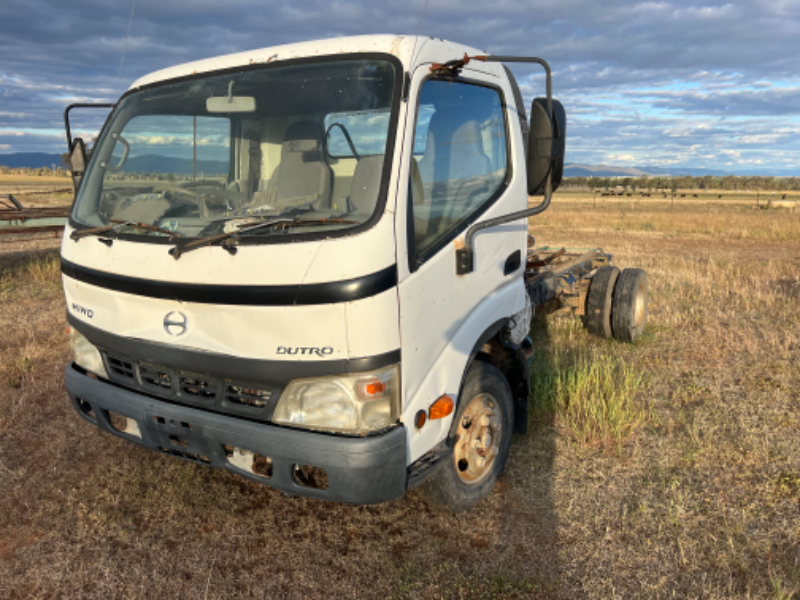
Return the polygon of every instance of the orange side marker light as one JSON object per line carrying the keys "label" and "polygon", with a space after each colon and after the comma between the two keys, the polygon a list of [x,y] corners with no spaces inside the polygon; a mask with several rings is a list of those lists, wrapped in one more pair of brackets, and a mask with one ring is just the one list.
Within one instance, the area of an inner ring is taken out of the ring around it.
{"label": "orange side marker light", "polygon": [[454,400],[449,395],[445,394],[436,400],[431,406],[429,412],[429,419],[434,420],[444,418],[452,413],[454,409]]}

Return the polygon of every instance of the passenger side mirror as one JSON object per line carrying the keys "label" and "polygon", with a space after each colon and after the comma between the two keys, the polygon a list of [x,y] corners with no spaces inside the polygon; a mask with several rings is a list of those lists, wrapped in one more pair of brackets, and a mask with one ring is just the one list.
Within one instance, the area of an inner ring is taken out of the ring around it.
{"label": "passenger side mirror", "polygon": [[75,138],[73,141],[69,159],[70,163],[70,169],[76,194],[77,193],[88,162],[86,148],[82,138]]}
{"label": "passenger side mirror", "polygon": [[562,104],[557,100],[552,101],[554,119],[552,123],[547,110],[547,102],[545,98],[536,98],[532,104],[530,128],[528,142],[527,165],[528,191],[529,196],[544,195],[548,176],[550,173],[553,192],[559,187],[563,177],[566,131],[566,114]]}

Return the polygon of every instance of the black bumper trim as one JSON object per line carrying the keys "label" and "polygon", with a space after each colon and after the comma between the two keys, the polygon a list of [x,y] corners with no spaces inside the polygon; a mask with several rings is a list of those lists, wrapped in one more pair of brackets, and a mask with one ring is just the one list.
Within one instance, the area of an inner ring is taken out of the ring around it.
{"label": "black bumper trim", "polygon": [[[103,430],[156,451],[170,447],[169,435],[184,437],[186,444],[175,451],[208,458],[208,466],[225,469],[290,494],[354,504],[375,504],[399,498],[405,493],[407,473],[406,428],[400,425],[384,434],[361,438],[342,437],[249,422],[184,406],[178,406],[147,397],[86,376],[78,371],[71,364],[66,367],[65,378],[68,394],[78,414]],[[264,478],[232,465],[223,449],[224,444],[245,449],[270,458],[273,464],[272,477]],[[327,472],[328,488],[324,490],[302,486],[293,479],[295,464],[322,468]],[[109,409],[136,421],[142,438],[118,431],[111,424],[108,414]],[[87,414],[87,404],[91,407],[95,418]]]}
{"label": "black bumper trim", "polygon": [[279,285],[237,285],[195,284],[137,278],[99,270],[80,265],[61,257],[61,271],[65,276],[94,286],[139,296],[188,302],[244,306],[279,306],[314,305],[351,302],[380,294],[397,286],[397,265],[391,265],[379,271],[353,279],[313,284]]}

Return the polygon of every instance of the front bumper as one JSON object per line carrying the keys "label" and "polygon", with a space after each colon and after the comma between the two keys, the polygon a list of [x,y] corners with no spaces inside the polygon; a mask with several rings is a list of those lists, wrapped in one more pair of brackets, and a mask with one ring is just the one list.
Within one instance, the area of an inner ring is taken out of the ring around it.
{"label": "front bumper", "polygon": [[[355,504],[370,504],[388,501],[402,496],[406,490],[406,429],[401,425],[384,434],[361,438],[343,437],[256,423],[161,401],[84,375],[70,364],[65,373],[66,388],[75,409],[85,419],[108,432],[153,450],[230,471],[290,494]],[[226,446],[244,449],[272,460],[271,475],[267,478],[235,465],[226,451]],[[307,466],[324,469],[327,476],[327,490],[301,485],[296,478],[296,467]],[[136,421],[139,434],[120,431],[112,425],[108,410]]]}

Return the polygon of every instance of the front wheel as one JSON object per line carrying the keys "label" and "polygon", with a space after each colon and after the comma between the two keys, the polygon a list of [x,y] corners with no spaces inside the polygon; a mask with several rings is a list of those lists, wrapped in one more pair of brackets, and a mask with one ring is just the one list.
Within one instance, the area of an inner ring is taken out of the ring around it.
{"label": "front wheel", "polygon": [[451,432],[457,436],[453,454],[419,489],[429,504],[456,512],[466,511],[491,494],[504,469],[512,442],[514,409],[510,387],[504,375],[495,367],[487,362],[475,361],[468,372]]}

